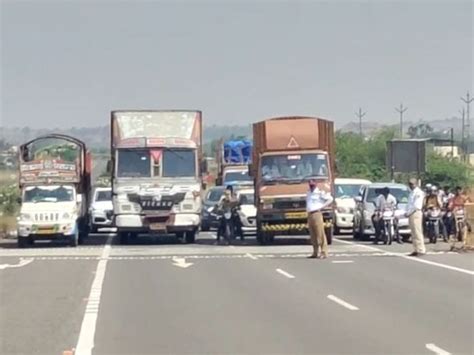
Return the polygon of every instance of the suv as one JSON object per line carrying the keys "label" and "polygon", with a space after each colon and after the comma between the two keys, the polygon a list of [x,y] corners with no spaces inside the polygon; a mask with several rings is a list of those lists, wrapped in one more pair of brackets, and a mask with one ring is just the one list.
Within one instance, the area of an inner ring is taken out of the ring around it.
{"label": "suv", "polygon": [[390,183],[373,183],[362,188],[358,196],[355,198],[356,202],[356,207],[354,211],[354,222],[353,235],[354,239],[362,239],[366,240],[375,235],[375,230],[372,221],[372,216],[375,210],[375,201],[377,197],[376,190],[386,187],[390,188],[390,193],[397,199],[397,210],[395,214],[398,218],[398,227],[400,235],[405,242],[409,240],[410,234],[408,219],[405,215],[405,209],[408,202],[409,191],[407,186],[402,184]]}

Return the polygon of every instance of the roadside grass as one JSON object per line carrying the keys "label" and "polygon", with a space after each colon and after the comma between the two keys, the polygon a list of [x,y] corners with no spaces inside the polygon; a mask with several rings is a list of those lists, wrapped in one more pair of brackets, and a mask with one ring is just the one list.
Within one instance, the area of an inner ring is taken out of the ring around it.
{"label": "roadside grass", "polygon": [[8,237],[16,230],[16,217],[14,216],[8,216],[2,215],[4,216],[0,216],[0,239]]}
{"label": "roadside grass", "polygon": [[11,185],[16,183],[17,181],[17,171],[15,170],[6,170],[2,169],[1,171],[0,169],[0,187],[3,187]]}

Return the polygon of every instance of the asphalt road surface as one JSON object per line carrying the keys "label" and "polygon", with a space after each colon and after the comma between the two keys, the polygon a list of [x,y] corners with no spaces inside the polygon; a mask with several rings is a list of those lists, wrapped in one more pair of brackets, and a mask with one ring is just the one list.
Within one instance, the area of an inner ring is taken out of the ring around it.
{"label": "asphalt road surface", "polygon": [[54,243],[40,244],[30,249],[16,249],[14,242],[0,242],[0,354],[71,354],[74,348],[76,355],[145,354],[474,354],[474,253],[449,253],[447,244],[428,245],[429,255],[416,259],[405,256],[411,251],[411,245],[374,246],[367,242],[354,242],[350,236],[339,236],[330,248],[330,258],[325,260],[306,259],[311,251],[306,238],[278,239],[272,246],[259,246],[252,237],[233,246],[216,245],[214,233],[202,233],[195,245],[183,245],[171,239],[140,238],[134,245],[119,246],[114,235],[91,235],[84,246],[73,248]]}

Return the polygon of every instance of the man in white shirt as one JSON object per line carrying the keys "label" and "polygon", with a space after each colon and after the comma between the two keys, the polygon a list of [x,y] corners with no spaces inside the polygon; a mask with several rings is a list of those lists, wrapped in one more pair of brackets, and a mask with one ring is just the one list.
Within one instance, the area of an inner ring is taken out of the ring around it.
{"label": "man in white shirt", "polygon": [[414,249],[413,253],[410,254],[410,256],[423,256],[426,252],[424,241],[423,228],[423,216],[422,211],[424,199],[424,193],[418,186],[417,179],[409,179],[409,188],[412,189],[408,199],[408,203],[406,209],[406,215],[409,219],[409,223],[411,232],[411,236]]}
{"label": "man in white shirt", "polygon": [[[313,253],[309,258],[320,258],[322,259],[327,258],[328,254],[327,237],[326,239],[322,210],[330,205],[333,201],[333,197],[328,193],[318,188],[315,180],[309,180],[309,190],[306,199],[306,206],[308,214],[308,226],[313,247]],[[319,250],[321,250],[321,254],[319,254]]]}
{"label": "man in white shirt", "polygon": [[[374,244],[378,244],[383,226],[383,222],[382,215],[385,210],[396,210],[397,202],[396,198],[390,193],[390,189],[387,187],[385,187],[379,190],[379,194],[375,200],[375,212],[372,217],[372,221],[374,225],[375,231],[375,237]],[[400,240],[398,237],[398,232],[397,234],[397,240],[400,244]]]}

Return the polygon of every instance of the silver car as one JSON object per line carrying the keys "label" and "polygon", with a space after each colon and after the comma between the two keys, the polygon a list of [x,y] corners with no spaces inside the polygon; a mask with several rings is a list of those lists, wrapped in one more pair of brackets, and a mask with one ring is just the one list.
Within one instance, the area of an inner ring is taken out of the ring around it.
{"label": "silver car", "polygon": [[405,215],[405,209],[408,201],[409,191],[408,187],[402,184],[388,183],[373,183],[362,188],[359,194],[355,199],[356,203],[356,207],[354,213],[354,224],[353,233],[354,239],[361,239],[368,240],[371,236],[375,236],[375,230],[372,221],[372,217],[375,211],[375,200],[377,196],[376,190],[386,187],[390,188],[390,193],[397,199],[397,209],[395,215],[398,219],[398,224],[399,232],[404,241],[408,241],[410,237],[410,232],[408,219]]}

